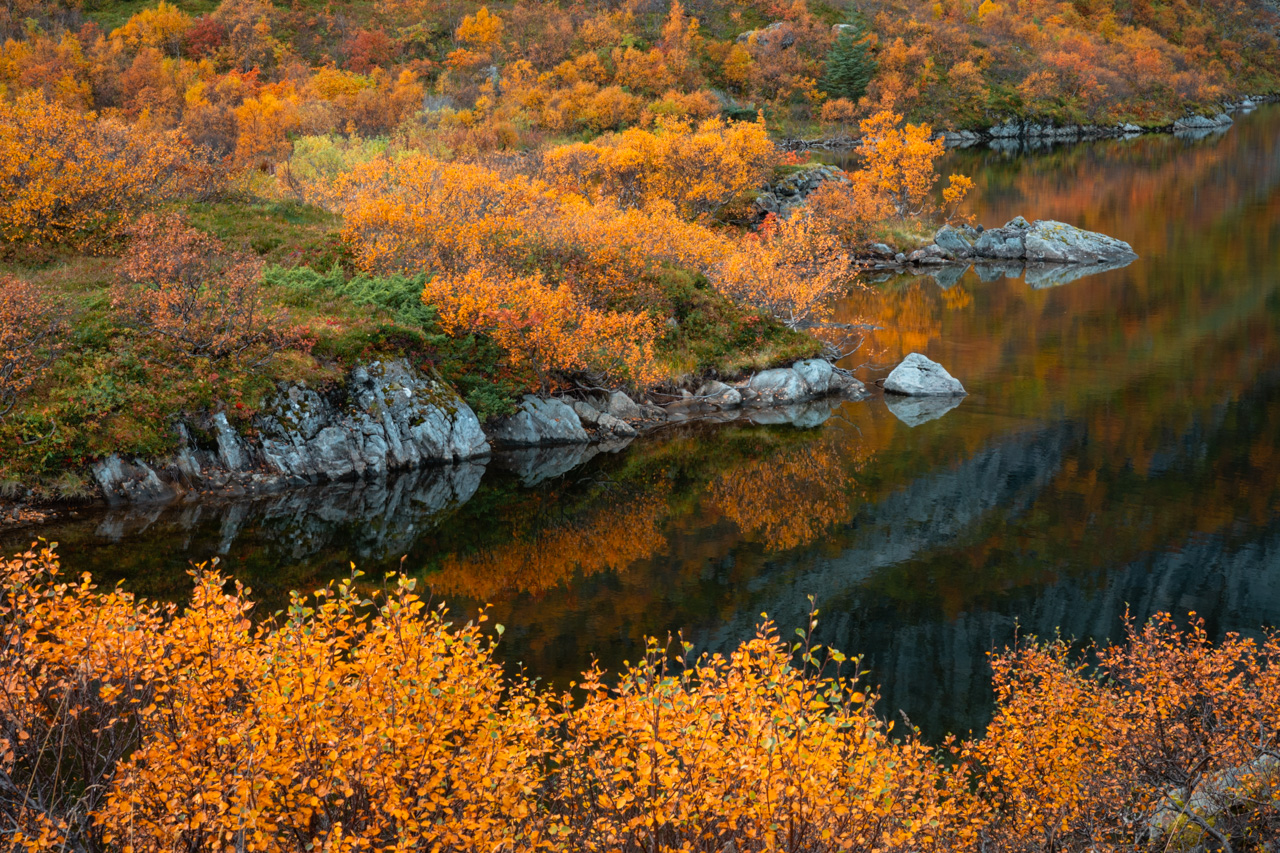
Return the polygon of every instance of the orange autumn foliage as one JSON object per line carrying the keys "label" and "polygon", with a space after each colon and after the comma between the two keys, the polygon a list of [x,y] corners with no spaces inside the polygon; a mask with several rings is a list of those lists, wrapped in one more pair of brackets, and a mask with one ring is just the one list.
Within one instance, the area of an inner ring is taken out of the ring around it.
{"label": "orange autumn foliage", "polygon": [[121,279],[112,294],[112,306],[126,319],[154,338],[162,358],[224,360],[257,365],[264,363],[285,347],[306,349],[307,342],[301,331],[291,325],[286,313],[269,302],[261,282],[262,262],[250,256],[228,252],[220,241],[187,225],[178,214],[161,218],[147,214],[131,231],[132,240],[122,264]]}
{"label": "orange autumn foliage", "polygon": [[0,275],[0,419],[12,409],[18,397],[32,387],[66,345],[64,311],[58,301],[32,284],[11,275]]}
{"label": "orange autumn foliage", "polygon": [[802,211],[788,219],[767,218],[759,233],[745,238],[737,250],[716,268],[711,278],[716,287],[732,300],[769,312],[793,328],[822,324],[830,315],[834,299],[858,284],[841,244],[820,228],[812,215]]}
{"label": "orange autumn foliage", "polygon": [[57,244],[89,242],[116,233],[133,216],[175,190],[187,158],[172,135],[146,133],[47,101],[40,94],[28,93],[11,102],[0,98],[0,238],[8,245]]}
{"label": "orange autumn foliage", "polygon": [[784,643],[770,622],[728,654],[692,657],[691,646],[650,642],[643,658],[610,678],[594,669],[563,696],[503,671],[481,618],[461,626],[420,600],[410,580],[390,577],[377,586],[354,577],[291,600],[286,610],[256,623],[248,590],[209,569],[196,569],[188,606],[159,605],[58,575],[57,557],[46,547],[0,563],[0,826],[16,849],[333,851],[447,850],[648,851],[659,838],[666,849],[701,851],[979,851],[1152,850],[1268,840],[1280,829],[1280,759],[1274,722],[1280,709],[1280,635],[1210,643],[1200,622],[1179,630],[1167,616],[1131,628],[1124,645],[1093,650],[1090,668],[1062,642],[1030,643],[994,656],[997,712],[985,735],[930,747],[875,714],[875,697],[856,685],[858,662],[814,643],[817,609],[795,643]]}
{"label": "orange autumn foliage", "polygon": [[615,135],[607,135],[588,143],[579,143],[552,148],[543,158],[549,181],[560,186],[579,187],[628,207],[642,207],[658,201],[671,202],[683,217],[691,218],[715,212],[737,196],[764,184],[778,154],[762,123],[737,122],[728,124],[716,117],[694,126],[679,120],[660,121],[656,133],[634,128]]}
{"label": "orange autumn foliage", "polygon": [[566,284],[549,285],[539,273],[515,278],[496,268],[481,265],[459,275],[438,275],[427,282],[422,299],[437,308],[443,330],[455,336],[485,333],[512,355],[516,364],[532,367],[545,391],[557,384],[553,373],[585,374],[599,382],[609,378],[641,387],[661,379],[661,372],[654,361],[654,345],[658,331],[654,319],[642,313],[593,309]]}

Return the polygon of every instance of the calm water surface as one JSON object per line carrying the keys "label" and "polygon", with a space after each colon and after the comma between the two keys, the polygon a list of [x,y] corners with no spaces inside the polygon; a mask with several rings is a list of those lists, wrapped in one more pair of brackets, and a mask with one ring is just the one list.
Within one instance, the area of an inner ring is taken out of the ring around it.
{"label": "calm water surface", "polygon": [[492,601],[491,617],[507,626],[501,653],[541,677],[563,683],[596,658],[609,668],[636,657],[646,635],[681,630],[701,647],[725,651],[747,636],[766,610],[787,632],[804,622],[811,593],[822,607],[821,641],[865,655],[889,710],[902,709],[931,736],[983,726],[991,705],[986,653],[1022,632],[1115,638],[1123,612],[1197,611],[1218,634],[1280,623],[1280,111],[1268,108],[1242,119],[1225,134],[1194,142],[1161,135],[1014,155],[983,150],[952,153],[945,168],[975,177],[977,221],[996,226],[1017,215],[1058,219],[1126,239],[1142,257],[1130,266],[1052,287],[985,269],[934,279],[897,277],[840,306],[845,319],[870,318],[885,327],[853,361],[870,380],[910,350],[925,352],[963,380],[971,395],[949,412],[891,409],[882,398],[845,404],[815,429],[743,424],[675,428],[620,452],[580,460],[581,451],[503,460],[249,502],[210,503],[148,512],[94,513],[0,536],[7,552],[38,534],[60,541],[65,563],[153,596],[182,597],[189,563],[218,556],[273,609],[291,589],[341,575],[353,560],[373,578],[401,563],[462,614]]}

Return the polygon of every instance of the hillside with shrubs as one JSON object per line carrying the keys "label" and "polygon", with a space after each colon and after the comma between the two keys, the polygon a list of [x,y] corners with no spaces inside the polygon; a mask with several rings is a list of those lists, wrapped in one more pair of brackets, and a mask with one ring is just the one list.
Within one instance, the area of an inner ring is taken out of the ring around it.
{"label": "hillside with shrubs", "polygon": [[[339,3],[187,0],[174,4],[13,0],[0,6],[0,439],[0,485],[35,487],[46,497],[86,496],[85,465],[114,451],[147,458],[174,447],[173,419],[185,413],[223,412],[243,431],[281,379],[333,384],[358,361],[402,356],[450,381],[484,420],[509,413],[522,393],[603,387],[666,392],[856,345],[855,323],[831,324],[832,299],[861,287],[851,260],[872,241],[910,248],[945,220],[962,216],[968,178],[938,175],[936,127],[982,127],[1011,116],[1067,121],[1164,123],[1243,93],[1275,90],[1280,64],[1274,11],[1261,0],[842,2],[498,3],[409,0]],[[861,136],[856,165],[817,191],[799,216],[766,216],[753,202],[766,185],[806,166],[778,145],[781,136]]]}

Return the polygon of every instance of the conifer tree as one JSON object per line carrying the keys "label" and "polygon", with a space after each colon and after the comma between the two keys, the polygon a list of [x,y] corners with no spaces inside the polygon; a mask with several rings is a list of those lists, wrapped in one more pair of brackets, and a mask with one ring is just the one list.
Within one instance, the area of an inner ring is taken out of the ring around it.
{"label": "conifer tree", "polygon": [[856,12],[850,16],[849,23],[842,27],[839,35],[827,55],[824,76],[821,82],[821,88],[834,98],[846,98],[855,102],[865,94],[868,85],[876,69],[876,62],[870,51],[869,33],[862,15]]}

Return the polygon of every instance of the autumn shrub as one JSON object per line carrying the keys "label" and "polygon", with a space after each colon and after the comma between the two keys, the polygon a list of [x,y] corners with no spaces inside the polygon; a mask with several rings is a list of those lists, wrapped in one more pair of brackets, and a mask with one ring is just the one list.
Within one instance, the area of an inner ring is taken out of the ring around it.
{"label": "autumn shrub", "polygon": [[763,185],[778,155],[762,121],[726,123],[715,117],[693,126],[685,120],[661,119],[656,132],[635,128],[587,142],[557,147],[547,152],[543,160],[549,182],[587,190],[627,207],[642,207],[656,201],[670,202],[686,219],[712,213],[740,194]]}
{"label": "autumn shrub", "polygon": [[46,101],[37,93],[26,93],[11,101],[0,99],[0,238],[10,246],[93,243],[116,234],[131,218],[166,197],[178,183],[188,158],[172,135],[149,133]]}
{"label": "autumn shrub", "polygon": [[1036,851],[1133,848],[1136,842],[1154,849],[1256,849],[1280,837],[1280,638],[1272,633],[1260,641],[1229,634],[1220,644],[1211,643],[1202,620],[1193,617],[1184,629],[1162,614],[1139,626],[1128,619],[1126,643],[1112,647],[1096,647],[1078,655],[1066,641],[1031,642],[994,657],[997,712],[984,737],[966,747],[965,756],[982,770],[980,792],[998,815],[984,830],[985,842],[1000,849]]}
{"label": "autumn shrub", "polygon": [[829,319],[834,299],[858,285],[848,257],[840,243],[818,227],[812,216],[802,212],[787,219],[768,217],[758,233],[744,238],[739,248],[717,267],[711,277],[716,287],[734,300],[767,311],[793,328],[818,325]]}
{"label": "autumn shrub", "polygon": [[[929,125],[904,123],[902,115],[883,109],[861,123],[862,140],[858,148],[864,179],[871,189],[899,219],[927,214],[932,207],[931,192],[938,178],[933,165],[946,149],[942,137],[934,137]],[[953,175],[944,191],[946,206],[953,212],[973,184],[969,178]]]}
{"label": "autumn shrub", "polygon": [[113,290],[112,305],[118,313],[155,341],[163,359],[225,361],[258,366],[285,348],[306,350],[308,343],[302,331],[291,324],[286,313],[269,299],[261,283],[262,264],[256,258],[228,251],[218,239],[188,226],[178,214],[161,217],[145,215],[131,231],[131,241],[121,268],[121,281]]}
{"label": "autumn shrub", "polygon": [[557,376],[583,374],[594,385],[610,379],[642,387],[662,378],[654,359],[654,344],[658,334],[656,321],[645,313],[594,309],[579,297],[568,284],[549,285],[540,274],[514,278],[495,268],[480,265],[459,276],[440,275],[427,282],[422,298],[438,310],[443,328],[452,334],[486,333],[515,358],[517,364],[528,364],[535,372],[544,391],[558,385]]}
{"label": "autumn shrub", "polygon": [[0,276],[0,420],[13,409],[19,397],[34,385],[66,345],[67,322],[65,309],[60,301],[30,283],[13,276]]}

